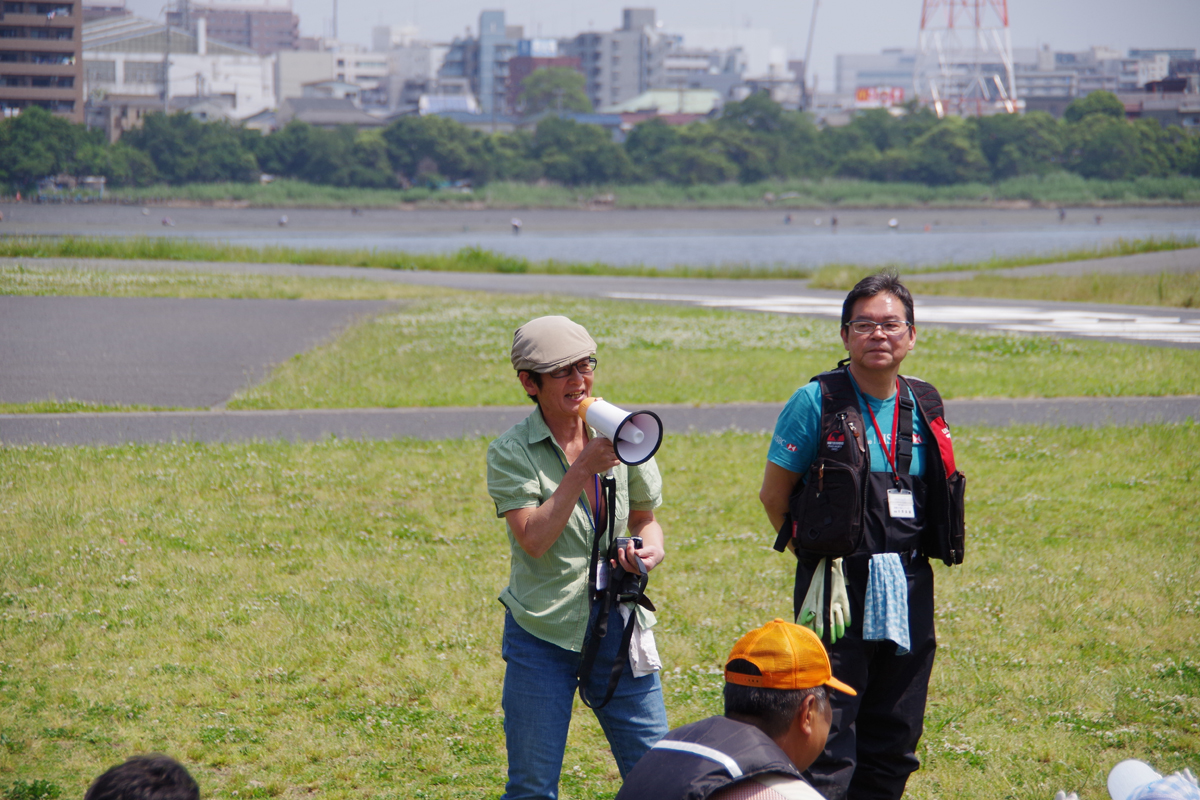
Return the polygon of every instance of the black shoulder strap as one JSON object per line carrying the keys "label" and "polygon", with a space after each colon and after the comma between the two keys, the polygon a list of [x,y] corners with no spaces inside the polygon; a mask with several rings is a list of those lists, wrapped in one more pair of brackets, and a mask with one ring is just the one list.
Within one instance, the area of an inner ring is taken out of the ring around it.
{"label": "black shoulder strap", "polygon": [[927,423],[935,419],[944,418],[945,411],[943,401],[937,389],[930,384],[920,379],[902,376],[901,380],[908,385],[923,413]]}
{"label": "black shoulder strap", "polygon": [[813,377],[810,381],[817,381],[820,385],[822,400],[822,431],[826,428],[829,420],[839,411],[848,407],[858,410],[858,399],[853,384],[845,367],[839,363],[839,367]]}
{"label": "black shoulder strap", "polygon": [[[822,431],[826,428],[830,417],[838,411],[848,407],[858,410],[860,401],[844,364],[840,361],[837,369],[820,374],[812,379],[820,382],[822,395]],[[910,390],[909,392],[900,391],[899,403],[901,410],[897,428],[896,459],[896,469],[899,474],[908,474],[911,466],[913,441],[912,413],[914,409],[914,396],[920,397]],[[927,383],[917,382],[928,388],[937,399],[939,410],[941,401],[935,389]]]}
{"label": "black shoulder strap", "polygon": [[896,470],[898,474],[909,474],[913,453],[913,418],[914,402],[910,394],[901,385],[898,389],[899,396],[900,416],[897,426],[897,441],[895,445]]}

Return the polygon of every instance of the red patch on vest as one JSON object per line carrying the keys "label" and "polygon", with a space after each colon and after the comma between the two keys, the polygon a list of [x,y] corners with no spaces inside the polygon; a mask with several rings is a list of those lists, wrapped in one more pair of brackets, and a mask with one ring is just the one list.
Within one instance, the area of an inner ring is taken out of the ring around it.
{"label": "red patch on vest", "polygon": [[835,452],[839,451],[845,444],[845,435],[839,431],[832,431],[827,438],[827,446],[830,451]]}
{"label": "red patch on vest", "polygon": [[939,417],[931,421],[931,426],[936,439],[947,477],[951,476],[956,470],[950,429],[944,418]]}

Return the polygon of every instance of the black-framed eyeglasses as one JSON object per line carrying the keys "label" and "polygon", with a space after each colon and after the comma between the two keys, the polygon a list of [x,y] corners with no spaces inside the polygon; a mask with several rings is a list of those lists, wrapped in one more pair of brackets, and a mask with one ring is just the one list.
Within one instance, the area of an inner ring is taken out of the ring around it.
{"label": "black-framed eyeglasses", "polygon": [[573,371],[577,371],[581,375],[588,375],[593,373],[598,363],[596,357],[593,356],[568,365],[554,371],[545,374],[552,378],[557,379],[565,378],[571,375]]}
{"label": "black-framed eyeglasses", "polygon": [[895,337],[905,333],[913,324],[905,320],[891,320],[880,322],[867,319],[854,319],[845,324],[853,334],[864,336],[868,336],[873,334],[877,328],[882,330],[888,337]]}

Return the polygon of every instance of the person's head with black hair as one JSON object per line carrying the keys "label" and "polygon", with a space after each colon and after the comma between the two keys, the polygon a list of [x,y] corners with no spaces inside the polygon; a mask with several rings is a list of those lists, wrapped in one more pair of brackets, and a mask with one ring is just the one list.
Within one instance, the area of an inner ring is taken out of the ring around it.
{"label": "person's head with black hair", "polygon": [[842,328],[848,325],[853,318],[856,302],[882,294],[891,294],[900,301],[905,311],[905,318],[910,325],[915,325],[914,306],[912,295],[900,279],[898,274],[888,269],[861,279],[852,289],[844,300],[841,319]]}
{"label": "person's head with black hair", "polygon": [[901,362],[915,349],[917,336],[912,295],[893,271],[883,271],[863,279],[853,288],[844,301],[840,334],[848,356],[840,365],[845,364],[860,391],[881,400],[890,398],[896,391]]}
{"label": "person's head with black hair", "polygon": [[823,644],[810,629],[778,619],[764,626],[749,632],[736,643],[726,663],[724,696],[726,717],[757,727],[778,745],[801,772],[812,764],[824,748],[832,720],[832,711],[826,687],[855,695],[855,690],[833,677],[829,660]]}
{"label": "person's head with black hair", "polygon": [[[724,689],[724,716],[753,724],[773,739],[786,732],[798,710],[808,697],[814,698],[816,710],[822,714],[832,710],[824,687],[789,690],[744,686],[726,682]],[[759,675],[757,668],[742,658],[726,665],[726,670],[748,675]]]}
{"label": "person's head with black hair", "polygon": [[200,800],[199,787],[185,767],[174,759],[164,754],[154,753],[131,757],[126,761],[107,770],[92,783],[85,795],[84,800]]}

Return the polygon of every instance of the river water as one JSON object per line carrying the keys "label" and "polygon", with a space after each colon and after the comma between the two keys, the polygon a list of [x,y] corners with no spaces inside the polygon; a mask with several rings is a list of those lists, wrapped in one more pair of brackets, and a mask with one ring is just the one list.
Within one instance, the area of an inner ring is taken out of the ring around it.
{"label": "river water", "polygon": [[[179,237],[260,247],[270,245],[431,253],[477,247],[538,261],[601,262],[612,265],[693,266],[812,267],[835,263],[922,266],[983,260],[993,256],[1052,253],[1109,244],[1119,239],[1175,236],[1200,238],[1200,207],[1068,209],[1063,219],[1055,209],[767,210],[378,210],[278,209],[97,205],[45,205],[0,203],[0,234]],[[513,234],[512,219],[521,220],[520,235]]]}

